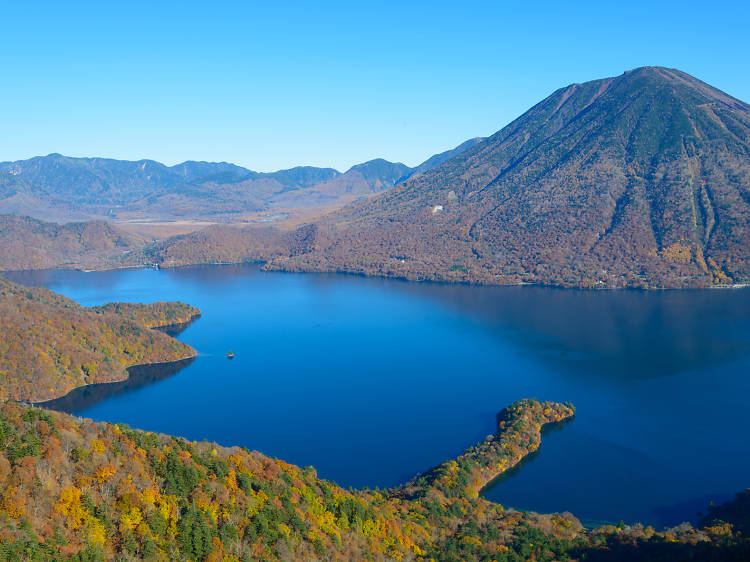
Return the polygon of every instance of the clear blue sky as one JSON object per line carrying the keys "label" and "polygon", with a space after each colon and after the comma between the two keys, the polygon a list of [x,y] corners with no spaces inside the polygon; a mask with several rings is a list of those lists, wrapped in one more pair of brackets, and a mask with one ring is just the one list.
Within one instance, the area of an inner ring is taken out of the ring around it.
{"label": "clear blue sky", "polygon": [[0,7],[0,162],[56,152],[74,156],[101,156],[130,159],[151,158],[171,164],[189,159],[227,161],[264,171],[304,164],[342,168],[379,156],[413,165],[470,137],[491,134],[562,85],[613,75],[644,64],[677,67],[745,101],[750,101],[750,2],[549,2],[449,2],[112,2],[1,2]]}

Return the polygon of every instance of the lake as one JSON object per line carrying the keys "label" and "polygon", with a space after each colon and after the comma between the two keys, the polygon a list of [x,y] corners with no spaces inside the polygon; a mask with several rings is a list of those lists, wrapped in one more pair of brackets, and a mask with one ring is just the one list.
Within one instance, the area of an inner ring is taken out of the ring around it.
{"label": "lake", "polygon": [[750,290],[634,291],[595,292],[532,287],[479,287],[417,283],[339,275],[262,272],[256,266],[210,266],[171,270],[129,270],[94,273],[67,271],[24,272],[7,275],[17,282],[48,287],[88,306],[113,301],[181,300],[203,309],[203,316],[176,336],[200,352],[196,359],[174,367],[135,370],[132,381],[75,391],[55,406],[82,416],[229,445],[242,445],[299,465],[314,465],[320,475],[346,486],[393,487],[493,433],[496,412],[522,397],[573,402],[578,410],[574,420],[544,434],[541,448],[516,471],[489,487],[485,497],[509,507],[539,511],[570,511],[585,521],[642,522],[659,527],[695,520],[711,500],[719,504],[750,485],[750,462],[748,400],[750,396]]}

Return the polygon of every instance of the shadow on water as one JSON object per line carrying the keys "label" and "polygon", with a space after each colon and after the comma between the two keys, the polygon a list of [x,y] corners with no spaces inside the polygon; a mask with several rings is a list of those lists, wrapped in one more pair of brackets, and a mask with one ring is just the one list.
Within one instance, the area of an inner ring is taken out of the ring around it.
{"label": "shadow on water", "polygon": [[681,519],[695,525],[709,512],[709,506],[723,504],[733,499],[733,494],[721,493],[705,495],[684,501],[672,504],[652,508],[652,510],[660,520],[677,521]]}
{"label": "shadow on water", "polygon": [[193,362],[195,358],[189,358],[180,361],[151,365],[134,366],[128,369],[129,376],[125,381],[89,385],[77,388],[60,398],[36,404],[40,407],[73,414],[86,409],[108,398],[130,392],[170,377],[174,375]]}
{"label": "shadow on water", "polygon": [[153,328],[154,329],[165,333],[170,336],[175,337],[185,330],[197,320],[201,317],[197,315],[188,322]]}
{"label": "shadow on water", "polygon": [[489,287],[468,287],[459,285],[392,283],[391,286],[416,297],[429,298],[463,314],[469,314],[525,347],[543,361],[581,373],[586,371],[629,379],[647,379],[729,363],[750,354],[750,340],[747,336],[750,323],[747,313],[750,308],[750,290],[709,290],[653,291],[625,290],[611,291],[575,290],[533,286]]}
{"label": "shadow on water", "polygon": [[[507,470],[491,481],[480,491],[480,495],[486,498],[487,493],[509,479],[519,474],[523,468],[536,459],[539,455],[544,442],[544,437],[549,434],[562,431],[566,426],[575,421],[575,416],[561,421],[549,423],[543,426],[541,431],[542,439],[542,445],[537,449],[524,457],[514,466]],[[497,414],[497,419],[498,423],[504,420],[505,409]]]}
{"label": "shadow on water", "polygon": [[[127,369],[128,378],[123,381],[88,385],[74,389],[67,394],[59,398],[36,404],[41,407],[68,413],[76,413],[86,409],[108,398],[133,391],[172,376],[193,362],[195,357],[173,362],[134,366]],[[197,316],[188,322],[153,328],[174,337],[182,332],[201,316]]]}

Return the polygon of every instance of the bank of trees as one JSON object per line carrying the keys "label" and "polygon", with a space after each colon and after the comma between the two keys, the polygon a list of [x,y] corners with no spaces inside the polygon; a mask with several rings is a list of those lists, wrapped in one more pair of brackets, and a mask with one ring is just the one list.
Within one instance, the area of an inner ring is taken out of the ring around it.
{"label": "bank of trees", "polygon": [[476,498],[484,487],[497,477],[520,462],[525,456],[537,450],[541,442],[541,431],[544,425],[563,421],[571,418],[575,414],[572,405],[526,399],[516,402],[498,413],[498,431],[493,435],[489,436],[482,442],[468,449],[456,459],[447,461],[425,473],[403,487],[404,492],[411,496],[425,494],[429,490],[439,490],[448,497],[467,497]]}
{"label": "bank of trees", "polygon": [[197,309],[181,303],[158,303],[154,305],[106,305],[95,310],[80,306],[69,299],[45,289],[23,287],[0,278],[0,394],[0,400],[10,399],[33,402],[48,400],[65,394],[76,387],[88,384],[117,381],[126,378],[128,367],[140,364],[173,361],[194,356],[195,350],[159,331],[150,329],[143,324],[157,325],[187,318],[197,313]]}
{"label": "bank of trees", "polygon": [[[645,527],[604,527],[589,533],[571,514],[545,515],[508,510],[474,495],[472,485],[457,490],[440,476],[418,482],[422,493],[406,494],[404,488],[384,491],[350,491],[318,478],[313,467],[302,468],[240,448],[228,448],[135,430],[123,425],[99,423],[6,402],[0,409],[0,560],[104,560],[119,556],[131,559],[232,561],[306,559],[542,560],[580,558],[608,552],[625,551],[662,547],[705,548],[721,544],[736,551],[747,546],[729,524],[712,523],[699,531],[686,526],[660,533]],[[499,443],[518,443],[519,451],[525,447],[524,433],[568,410],[564,405],[524,401],[511,407],[497,436]],[[488,450],[480,444],[458,459],[471,457],[480,466]],[[476,471],[468,470],[470,484]]]}
{"label": "bank of trees", "polygon": [[172,326],[188,323],[200,315],[200,310],[188,304],[180,302],[169,302],[159,301],[154,303],[129,303],[121,302],[109,303],[99,306],[92,307],[91,310],[105,316],[109,314],[115,314],[124,319],[130,320],[148,328],[156,328]]}

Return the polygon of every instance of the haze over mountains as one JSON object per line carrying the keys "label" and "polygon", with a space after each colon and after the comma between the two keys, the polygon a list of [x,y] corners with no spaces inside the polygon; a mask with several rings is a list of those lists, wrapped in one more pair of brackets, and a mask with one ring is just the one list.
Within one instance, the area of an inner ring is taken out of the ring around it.
{"label": "haze over mountains", "polygon": [[171,167],[152,160],[126,161],[102,158],[74,158],[53,154],[20,161],[0,163],[0,213],[28,215],[47,220],[64,221],[98,218],[119,219],[142,218],[154,219],[201,218],[225,222],[241,219],[245,214],[275,209],[322,206],[337,206],[390,188],[399,181],[423,172],[471,146],[479,139],[472,139],[456,148],[434,156],[415,168],[381,159],[377,159],[355,165],[343,173],[331,168],[302,166],[270,173],[260,173],[233,164],[189,161]]}
{"label": "haze over mountains", "polygon": [[[750,282],[750,106],[679,70],[645,66],[614,77],[563,87],[489,138],[471,140],[412,169],[378,159],[355,167],[343,174],[327,169],[299,168],[261,175],[229,164],[186,163],[170,168],[148,161],[133,163],[53,156],[0,165],[5,197],[0,204],[2,210],[28,196],[51,203],[56,196],[93,210],[127,200],[127,212],[168,210],[174,215],[196,209],[226,217],[240,209],[293,207],[335,200],[340,207],[348,196],[353,203],[292,232],[215,226],[204,231],[160,241],[128,254],[126,261],[174,266],[196,263],[261,260],[270,268],[298,271],[342,271],[409,278],[501,284],[525,282],[588,287],[673,287],[722,285]],[[79,192],[82,182],[91,187]]]}

